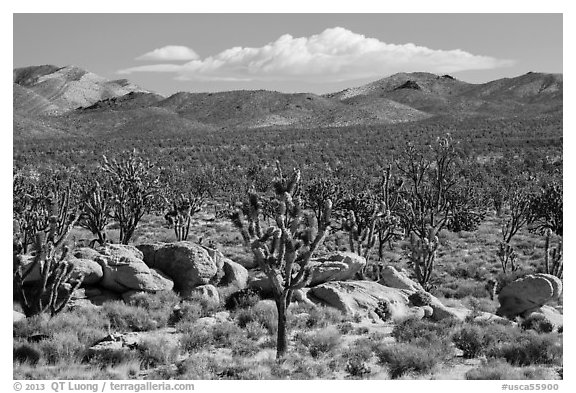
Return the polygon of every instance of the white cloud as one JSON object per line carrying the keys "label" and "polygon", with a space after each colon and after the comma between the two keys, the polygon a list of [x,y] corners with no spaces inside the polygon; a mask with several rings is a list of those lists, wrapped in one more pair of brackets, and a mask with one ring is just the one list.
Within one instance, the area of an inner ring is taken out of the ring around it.
{"label": "white cloud", "polygon": [[136,60],[168,61],[184,61],[195,60],[199,58],[196,52],[192,49],[185,46],[169,45],[161,48],[155,49],[140,56],[135,59]]}
{"label": "white cloud", "polygon": [[490,69],[511,65],[513,61],[472,54],[459,49],[451,50],[437,50],[413,44],[389,44],[374,38],[369,38],[340,27],[327,29],[319,34],[308,37],[295,38],[288,34],[283,35],[275,41],[258,48],[233,47],[215,55],[202,59],[197,58],[184,64],[161,64],[128,68],[118,72],[122,74],[130,74],[136,72],[158,72],[177,73],[177,80],[244,81],[293,80],[323,82],[333,82],[382,76],[398,72],[425,71],[435,73],[448,73],[460,71]]}

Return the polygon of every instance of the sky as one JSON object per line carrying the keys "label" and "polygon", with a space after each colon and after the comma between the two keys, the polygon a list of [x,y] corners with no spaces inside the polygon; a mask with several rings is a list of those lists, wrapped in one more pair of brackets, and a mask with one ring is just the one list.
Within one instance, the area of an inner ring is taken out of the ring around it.
{"label": "sky", "polygon": [[247,89],[265,89],[286,92],[328,93],[379,79],[395,73],[419,71],[451,75],[466,82],[480,83],[500,78],[517,76],[530,71],[539,72],[562,73],[562,14],[13,14],[13,68],[32,65],[51,64],[60,66],[75,65],[110,79],[126,78],[145,89],[167,95],[180,91],[202,92]]}

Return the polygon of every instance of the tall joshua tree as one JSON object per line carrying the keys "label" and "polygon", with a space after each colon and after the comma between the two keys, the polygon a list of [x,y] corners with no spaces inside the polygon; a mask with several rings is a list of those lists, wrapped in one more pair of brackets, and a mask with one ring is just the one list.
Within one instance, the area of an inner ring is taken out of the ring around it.
{"label": "tall joshua tree", "polygon": [[465,178],[462,168],[462,163],[451,136],[441,138],[427,151],[423,151],[410,144],[406,148],[403,159],[396,162],[396,166],[405,179],[401,212],[401,217],[407,232],[410,236],[409,255],[419,283],[425,288],[430,288],[429,282],[435,265],[436,254],[439,244],[438,235],[443,228],[450,230],[465,226],[469,230],[475,230],[481,220],[475,218],[483,216],[477,212],[478,204],[472,194],[468,193],[468,198],[462,198],[459,190],[463,185]]}
{"label": "tall joshua tree", "polygon": [[113,219],[119,223],[120,231],[120,243],[127,244],[132,237],[137,226],[144,214],[153,210],[157,204],[156,200],[161,186],[155,165],[149,161],[145,161],[136,155],[135,149],[130,155],[120,161],[114,160],[109,161],[104,155],[104,162],[101,168],[108,176],[108,180],[113,200],[111,212]]}
{"label": "tall joshua tree", "polygon": [[233,223],[240,231],[246,244],[250,247],[256,261],[271,282],[278,313],[277,346],[277,358],[283,357],[287,350],[287,308],[291,301],[293,291],[306,286],[312,278],[309,266],[309,261],[323,241],[330,229],[332,203],[328,198],[324,203],[324,208],[318,220],[314,214],[305,214],[302,209],[302,201],[297,195],[300,182],[300,170],[295,170],[289,178],[285,178],[278,167],[279,176],[272,182],[275,194],[272,202],[275,208],[274,223],[267,229],[262,229],[263,204],[260,196],[254,192],[249,192],[248,199],[232,216]]}

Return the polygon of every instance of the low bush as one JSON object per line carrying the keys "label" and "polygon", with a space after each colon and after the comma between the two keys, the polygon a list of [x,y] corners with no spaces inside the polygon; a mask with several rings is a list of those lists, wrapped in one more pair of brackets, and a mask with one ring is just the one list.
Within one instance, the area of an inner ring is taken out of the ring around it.
{"label": "low bush", "polygon": [[170,290],[171,291],[161,291],[154,293],[143,292],[137,293],[131,296],[128,302],[128,304],[139,307],[142,307],[149,311],[155,311],[168,309],[170,310],[180,302],[180,298],[175,292]]}
{"label": "low bush", "polygon": [[252,340],[246,337],[237,337],[237,339],[231,343],[230,347],[229,347],[232,351],[232,356],[250,357],[256,354],[260,350],[256,343]]}
{"label": "low bush", "polygon": [[422,342],[437,342],[448,341],[453,328],[451,322],[435,322],[430,320],[424,319],[421,320],[413,318],[409,318],[399,322],[394,327],[392,331],[392,336],[399,342],[407,343]]}
{"label": "low bush", "polygon": [[174,311],[174,307],[180,302],[180,299],[176,293],[172,291],[162,291],[155,293],[146,293],[144,292],[133,295],[127,304],[146,310],[150,318],[156,322],[157,327],[163,327],[167,325]]}
{"label": "low bush", "polygon": [[463,357],[468,359],[475,358],[484,353],[487,349],[491,342],[490,336],[486,336],[483,330],[478,326],[472,325],[470,326],[464,326],[455,333],[452,338],[454,343],[457,348],[463,351]]}
{"label": "low bush", "polygon": [[174,315],[173,323],[175,322],[177,330],[181,330],[183,326],[196,322],[200,318],[205,316],[204,311],[201,304],[184,301],[177,309]]}
{"label": "low bush", "polygon": [[180,343],[183,349],[188,352],[197,352],[205,348],[210,347],[213,343],[213,337],[211,329],[207,329],[205,325],[197,324],[189,324],[181,327],[182,335],[180,339]]}
{"label": "low bush", "polygon": [[359,339],[345,351],[343,355],[343,359],[346,365],[345,370],[353,377],[358,378],[362,378],[371,373],[371,369],[367,364],[373,355],[372,347],[374,346],[374,342],[369,339]]}
{"label": "low bush", "polygon": [[212,334],[212,341],[216,347],[221,347],[226,348],[231,346],[245,337],[243,330],[237,325],[231,322],[225,322],[212,325],[210,330]]}
{"label": "low bush", "polygon": [[345,370],[353,377],[362,378],[371,373],[371,369],[365,362],[358,358],[353,357],[348,360],[346,364]]}
{"label": "low bush", "polygon": [[432,296],[427,292],[422,291],[418,291],[413,293],[408,297],[409,302],[414,306],[418,307],[427,306],[431,305],[432,301]]}
{"label": "low bush", "polygon": [[259,340],[260,338],[266,335],[267,331],[259,322],[254,321],[246,324],[244,328],[247,338],[248,338],[255,341]]}
{"label": "low bush", "polygon": [[34,347],[28,344],[21,344],[13,349],[13,361],[20,363],[27,363],[31,365],[36,365],[40,360],[42,355],[41,352]]}
{"label": "low bush", "polygon": [[557,379],[557,375],[555,375],[553,371],[548,368],[536,367],[532,367],[516,368],[504,361],[495,359],[491,359],[486,361],[480,366],[472,369],[466,372],[465,377],[468,380],[544,380]]}
{"label": "low bush", "polygon": [[438,364],[439,360],[437,354],[432,352],[425,348],[409,343],[399,343],[397,344],[381,344],[376,348],[375,353],[381,364],[387,367],[392,378],[396,379],[409,373],[421,374],[429,372]]}
{"label": "low bush", "polygon": [[219,311],[223,311],[223,308],[220,303],[211,300],[203,296],[202,294],[194,292],[186,298],[187,299],[181,303],[183,304],[187,302],[200,305],[202,309],[202,316],[208,316],[213,314]]}
{"label": "low bush", "polygon": [[179,347],[177,342],[166,337],[158,336],[143,339],[139,342],[137,347],[139,352],[139,356],[143,367],[156,367],[160,365],[170,364],[176,360],[179,354]]}
{"label": "low bush", "polygon": [[141,361],[136,351],[125,348],[121,348],[123,349],[103,351],[84,358],[83,361],[87,361],[91,365],[95,366],[99,368],[106,368],[111,366],[115,367],[119,366],[123,364],[129,364],[137,362],[139,366]]}
{"label": "low bush", "polygon": [[226,310],[232,311],[238,309],[243,309],[248,308],[253,306],[261,300],[260,292],[253,288],[246,288],[239,291],[233,293],[227,298],[225,302],[225,306]]}
{"label": "low bush", "polygon": [[161,325],[163,321],[154,319],[158,315],[152,315],[143,307],[126,304],[122,301],[105,302],[102,307],[102,310],[106,318],[109,320],[111,328],[122,332],[129,331],[145,331],[157,329]]}
{"label": "low bush", "polygon": [[382,321],[386,321],[390,319],[391,319],[391,315],[390,306],[389,302],[385,300],[380,300],[382,301],[379,301],[374,309],[374,311]]}
{"label": "low bush", "polygon": [[33,336],[50,338],[55,332],[66,333],[72,336],[76,336],[80,342],[86,345],[92,344],[96,340],[105,336],[109,323],[106,317],[99,309],[91,308],[78,308],[73,310],[57,314],[55,317],[51,318],[43,314],[28,318],[13,324],[13,333],[15,338],[28,338]]}
{"label": "low bush", "polygon": [[38,347],[42,354],[42,358],[49,364],[55,364],[61,362],[77,363],[81,361],[84,357],[86,346],[78,340],[78,336],[68,334],[68,332],[55,332],[49,339],[38,342]]}
{"label": "low bush", "polygon": [[457,329],[452,336],[452,340],[457,348],[463,350],[463,358],[474,358],[492,351],[494,347],[517,340],[522,334],[520,330],[513,326],[490,322],[491,321],[482,321],[480,322],[467,322]]}
{"label": "low bush", "polygon": [[333,351],[340,344],[341,336],[337,329],[333,327],[328,327],[312,333],[299,335],[301,343],[306,347],[313,358],[317,358],[322,355]]}
{"label": "low bush", "polygon": [[354,331],[354,325],[350,322],[343,322],[339,324],[338,323],[337,327],[340,333],[345,335],[348,334],[349,334]]}
{"label": "low bush", "polygon": [[308,304],[298,304],[288,309],[288,318],[291,328],[304,330],[309,329],[324,328],[330,325],[336,325],[340,323],[348,321],[348,318],[340,311],[332,307],[310,305]]}
{"label": "low bush", "polygon": [[538,334],[532,331],[526,331],[514,338],[514,340],[509,341],[495,345],[487,352],[487,356],[497,358],[503,358],[510,364],[519,366],[540,365],[554,365],[561,366],[563,358],[562,346],[562,342],[556,334]]}
{"label": "low bush", "polygon": [[554,330],[554,326],[544,315],[535,313],[529,316],[522,321],[520,326],[525,330],[533,330],[539,333],[550,333]]}
{"label": "low bush", "polygon": [[277,331],[277,310],[274,304],[261,302],[246,309],[241,309],[236,312],[236,319],[238,324],[241,328],[245,328],[249,323],[254,322],[258,323],[268,331],[268,333],[274,335]]}

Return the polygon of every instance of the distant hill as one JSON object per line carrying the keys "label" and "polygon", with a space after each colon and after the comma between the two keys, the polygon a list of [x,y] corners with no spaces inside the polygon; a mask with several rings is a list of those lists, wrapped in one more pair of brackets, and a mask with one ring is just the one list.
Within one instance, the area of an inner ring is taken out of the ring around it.
{"label": "distant hill", "polygon": [[215,130],[223,128],[308,128],[387,124],[417,121],[437,117],[460,119],[475,117],[504,118],[519,116],[537,116],[562,113],[563,75],[530,73],[514,78],[506,78],[482,84],[472,84],[461,81],[449,75],[436,75],[428,73],[399,73],[368,84],[321,96],[309,93],[289,94],[264,90],[232,91],[213,93],[199,93],[181,92],[166,98],[143,89],[125,80],[109,80],[74,66],[61,67],[46,65],[14,69],[13,76],[14,135],[18,138],[69,135],[96,135],[127,132],[184,133],[193,129]]}
{"label": "distant hill", "polygon": [[359,107],[309,93],[290,94],[261,90],[255,91],[235,91],[216,93],[178,93],[155,105],[169,109],[183,117],[204,123],[224,126],[254,128],[280,126],[311,127],[327,126],[332,127],[358,124],[391,123],[405,121],[412,118],[425,118],[429,115],[400,104],[391,102],[380,103],[379,108]]}
{"label": "distant hill", "polygon": [[[132,92],[146,92],[144,90],[124,79],[111,81],[95,74],[74,66],[69,66],[60,68],[52,65],[45,65],[33,67],[18,68],[13,71],[13,83],[18,86],[15,90],[18,95],[19,105],[14,109],[22,113],[53,114],[63,113],[78,108],[92,105],[98,101],[123,96]],[[50,108],[38,109],[38,100],[28,101],[24,97],[33,95],[50,104]]]}
{"label": "distant hill", "polygon": [[521,114],[540,114],[561,110],[563,89],[562,75],[530,73],[514,78],[505,78],[482,84],[472,84],[458,80],[448,74],[440,76],[428,73],[399,73],[389,77],[361,86],[326,95],[326,97],[346,102],[352,101],[361,105],[365,103],[369,104],[376,99],[389,99],[433,115],[448,115],[460,118],[475,116],[500,117],[504,118]]}

